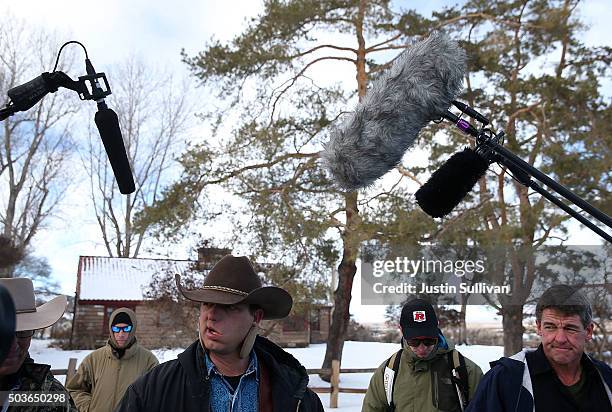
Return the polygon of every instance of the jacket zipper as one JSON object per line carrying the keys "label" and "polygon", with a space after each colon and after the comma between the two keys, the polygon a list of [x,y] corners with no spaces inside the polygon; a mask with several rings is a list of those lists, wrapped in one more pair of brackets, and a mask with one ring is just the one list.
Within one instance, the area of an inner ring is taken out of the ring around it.
{"label": "jacket zipper", "polygon": [[435,405],[433,405],[437,408],[439,407],[438,378],[438,376],[437,371],[433,371],[434,384],[433,385],[434,397]]}
{"label": "jacket zipper", "polygon": [[[118,389],[118,383],[120,374],[121,366],[120,360],[118,360],[118,366],[116,369],[115,387],[114,393],[113,394],[112,405],[115,405],[117,391]],[[114,363],[114,359],[111,358],[111,359]]]}

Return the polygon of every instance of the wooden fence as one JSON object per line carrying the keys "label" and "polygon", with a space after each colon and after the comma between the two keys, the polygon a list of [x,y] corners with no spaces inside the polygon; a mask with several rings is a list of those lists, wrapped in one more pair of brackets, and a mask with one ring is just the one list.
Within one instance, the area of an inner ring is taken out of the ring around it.
{"label": "wooden fence", "polygon": [[377,368],[347,369],[340,369],[340,362],[337,360],[332,360],[332,369],[307,369],[307,374],[331,374],[330,387],[310,387],[311,390],[318,393],[330,393],[330,408],[338,408],[338,397],[339,393],[352,393],[365,394],[368,389],[362,388],[341,388],[339,385],[339,380],[340,374],[351,373],[374,373]]}
{"label": "wooden fence", "polygon": [[58,376],[65,375],[66,377],[66,383],[76,374],[77,366],[77,359],[75,358],[69,358],[68,368],[66,369],[52,369],[51,372],[54,376]]}
{"label": "wooden fence", "polygon": [[[351,373],[371,373],[375,372],[376,368],[350,369],[340,369],[340,362],[337,360],[332,360],[332,369],[307,369],[307,374],[331,374],[330,387],[310,387],[311,390],[318,393],[330,393],[330,408],[338,408],[338,397],[339,393],[366,393],[366,389],[362,388],[341,388],[339,385],[340,374]],[[54,369],[50,371],[56,376],[65,375],[67,383],[76,373],[77,367],[77,358],[70,358],[67,369]]]}

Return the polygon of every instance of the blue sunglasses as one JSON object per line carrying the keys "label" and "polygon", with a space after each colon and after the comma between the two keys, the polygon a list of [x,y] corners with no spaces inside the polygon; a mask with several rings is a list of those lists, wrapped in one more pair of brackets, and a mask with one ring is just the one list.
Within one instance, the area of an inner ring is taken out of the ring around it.
{"label": "blue sunglasses", "polygon": [[111,328],[112,332],[117,333],[121,331],[122,330],[127,333],[129,333],[132,329],[132,325],[128,325],[123,327],[113,326]]}

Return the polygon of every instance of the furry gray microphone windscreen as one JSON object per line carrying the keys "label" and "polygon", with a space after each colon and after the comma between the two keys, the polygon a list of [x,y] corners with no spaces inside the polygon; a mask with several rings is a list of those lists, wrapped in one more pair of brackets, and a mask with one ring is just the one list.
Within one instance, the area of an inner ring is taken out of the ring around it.
{"label": "furry gray microphone windscreen", "polygon": [[369,185],[399,164],[406,150],[412,146],[421,130],[428,122],[439,118],[449,107],[461,90],[466,68],[466,54],[456,43],[443,33],[434,33],[428,38],[413,45],[399,55],[388,70],[379,78],[372,82],[371,87],[353,112],[346,118],[340,126],[332,130],[330,139],[321,155],[324,164],[331,173],[334,180],[342,189],[355,190]]}

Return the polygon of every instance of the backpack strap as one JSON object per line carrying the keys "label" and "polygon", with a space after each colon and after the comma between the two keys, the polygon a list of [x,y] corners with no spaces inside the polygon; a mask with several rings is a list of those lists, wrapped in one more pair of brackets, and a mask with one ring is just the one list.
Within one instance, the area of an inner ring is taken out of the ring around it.
{"label": "backpack strap", "polygon": [[[398,372],[403,349],[401,349],[391,356],[386,362],[384,371],[383,376],[383,384],[387,401],[387,412],[395,412],[395,406],[393,402],[393,393],[395,382],[395,378]],[[392,365],[391,369],[388,365]]]}
{"label": "backpack strap", "polygon": [[461,404],[461,410],[463,411],[469,402],[469,386],[467,369],[464,356],[456,350],[453,350],[447,353],[448,359],[448,363],[451,367],[452,380],[457,390],[458,397]]}

